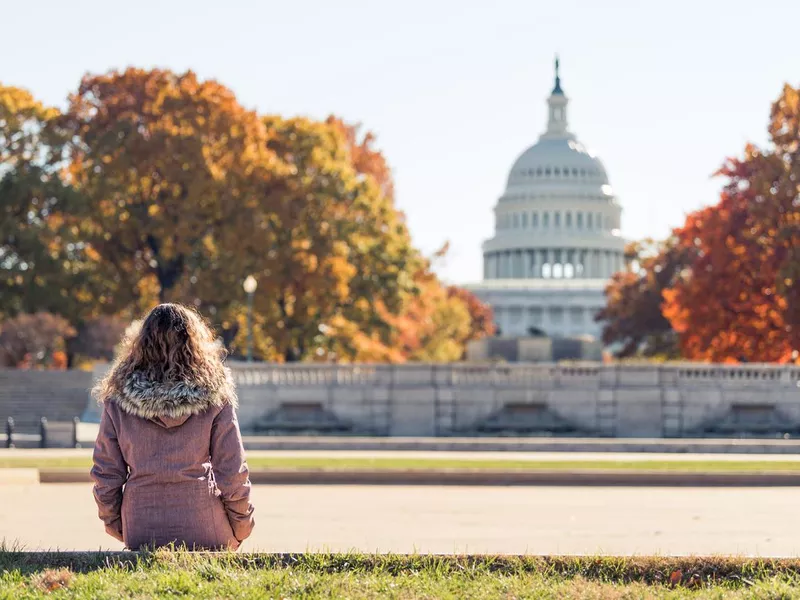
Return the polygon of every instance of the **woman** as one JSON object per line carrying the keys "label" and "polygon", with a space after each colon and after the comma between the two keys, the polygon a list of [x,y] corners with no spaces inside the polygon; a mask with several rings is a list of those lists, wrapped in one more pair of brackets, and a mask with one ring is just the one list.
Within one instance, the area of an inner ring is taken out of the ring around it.
{"label": "woman", "polygon": [[106,378],[94,389],[103,410],[93,458],[94,495],[106,532],[131,548],[162,546],[174,543],[196,549],[237,549],[254,527],[253,508],[249,501],[251,486],[235,409],[238,402],[229,370],[223,366],[223,354],[212,333],[197,313],[177,304],[163,304],[150,311],[139,330],[125,336],[119,356]]}

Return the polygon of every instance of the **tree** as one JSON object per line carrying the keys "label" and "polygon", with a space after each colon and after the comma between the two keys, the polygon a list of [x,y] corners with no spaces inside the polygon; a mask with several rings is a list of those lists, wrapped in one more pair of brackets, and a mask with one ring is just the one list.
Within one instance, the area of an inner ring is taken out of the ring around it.
{"label": "tree", "polygon": [[800,103],[797,90],[787,86],[773,107],[770,127],[771,145],[766,151],[748,144],[742,159],[729,159],[718,173],[727,178],[718,205],[689,214],[685,226],[676,232],[678,246],[687,254],[689,261],[672,288],[665,291],[664,313],[679,334],[682,352],[690,359],[729,362],[738,360],[780,362],[797,361],[800,344],[800,198],[797,191],[800,178]]}
{"label": "tree", "polygon": [[44,106],[24,90],[0,85],[0,287],[0,314],[12,315],[45,311],[64,315],[70,319],[77,319],[93,309],[98,297],[92,293],[90,280],[86,268],[87,249],[76,235],[77,230],[70,216],[78,207],[82,199],[62,179],[64,136],[56,124],[59,114],[57,110]]}
{"label": "tree", "polygon": [[102,315],[81,323],[74,338],[68,346],[69,353],[92,359],[112,360],[115,348],[122,339],[126,329],[129,325],[129,321],[116,316]]}
{"label": "tree", "polygon": [[180,75],[162,70],[132,69],[84,78],[61,123],[71,136],[69,177],[89,201],[82,219],[85,241],[103,259],[104,276],[115,299],[126,305],[174,299],[194,302],[193,287],[199,266],[232,258],[221,253],[218,244],[225,231],[247,230],[247,207],[257,204],[276,163],[268,150],[265,126],[255,112],[244,110],[230,90],[213,81],[201,81],[190,71]]}
{"label": "tree", "polygon": [[484,303],[470,291],[456,286],[449,286],[447,289],[448,296],[452,298],[457,298],[463,302],[467,308],[470,318],[470,333],[467,341],[479,340],[495,334],[496,328],[494,321],[494,315],[490,306]]}
{"label": "tree", "polygon": [[606,306],[596,317],[597,322],[603,323],[602,339],[604,344],[616,348],[615,355],[621,358],[634,356],[676,358],[678,354],[676,334],[662,312],[663,292],[671,286],[684,266],[684,261],[673,237],[663,242],[646,240],[629,244],[625,249],[626,269],[614,274],[606,290]]}
{"label": "tree", "polygon": [[[356,356],[356,360],[371,362],[400,362],[413,361],[450,362],[462,359],[468,342],[494,333],[493,316],[490,308],[481,302],[471,293],[460,288],[444,286],[431,268],[431,260],[425,260],[419,263],[414,279],[418,293],[412,296],[398,315],[383,314],[392,327],[393,333],[388,340],[362,336],[357,338],[359,351]],[[446,246],[433,257],[441,257],[446,251]]]}
{"label": "tree", "polygon": [[381,194],[392,202],[394,201],[394,183],[391,170],[383,153],[375,148],[376,138],[374,133],[368,131],[360,138],[361,125],[348,124],[336,116],[329,116],[326,122],[344,136],[351,163],[356,172],[365,176],[372,177],[379,188]]}
{"label": "tree", "polygon": [[0,330],[0,363],[6,366],[31,368],[35,367],[61,369],[66,367],[66,342],[77,333],[64,318],[44,312],[33,314],[21,314],[14,318],[4,321]]}
{"label": "tree", "polygon": [[[389,315],[397,314],[414,291],[412,271],[418,259],[402,217],[371,175],[357,172],[347,140],[339,126],[297,118],[265,117],[264,122],[269,135],[268,148],[284,166],[283,174],[272,179],[269,191],[251,211],[247,220],[257,225],[257,235],[238,232],[232,243],[241,243],[241,238],[250,239],[248,271],[240,274],[240,282],[249,271],[260,283],[255,298],[256,325],[266,338],[257,344],[271,360],[348,360],[359,354],[357,339],[375,336],[385,341],[390,335]],[[243,311],[240,301],[227,325],[238,324],[235,347],[242,349],[247,333],[243,325]],[[204,278],[214,282],[218,274],[212,269]]]}

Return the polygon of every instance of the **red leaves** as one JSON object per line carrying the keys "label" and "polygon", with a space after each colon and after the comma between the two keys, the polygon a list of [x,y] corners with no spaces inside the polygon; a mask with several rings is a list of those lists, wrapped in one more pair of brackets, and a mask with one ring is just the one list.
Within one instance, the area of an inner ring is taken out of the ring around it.
{"label": "red leaves", "polygon": [[[800,116],[796,90],[787,87],[773,108],[773,123],[770,129],[775,147],[764,151],[748,144],[742,159],[728,158],[717,174],[728,178],[717,205],[689,214],[683,227],[675,231],[678,246],[686,253],[688,270],[664,294],[664,314],[679,334],[682,354],[689,359],[722,362],[741,361],[764,362],[786,362],[797,358],[792,352],[800,347],[800,291],[791,283],[800,263],[800,208],[797,204],[797,178],[800,168],[797,133]],[[775,126],[776,117],[782,124]]]}
{"label": "red leaves", "polygon": [[647,258],[640,248],[628,255],[637,259],[642,269],[616,275],[607,289],[608,305],[598,317],[605,321],[604,342],[623,344],[621,356],[639,353],[652,354],[652,340],[667,337],[670,330],[679,334],[680,354],[687,359],[720,362],[780,362],[797,361],[800,348],[800,230],[800,202],[798,192],[800,177],[800,91],[787,86],[773,108],[770,129],[773,145],[765,151],[748,144],[742,158],[727,158],[717,174],[727,178],[718,203],[688,215],[683,226],[659,249],[655,257]]}

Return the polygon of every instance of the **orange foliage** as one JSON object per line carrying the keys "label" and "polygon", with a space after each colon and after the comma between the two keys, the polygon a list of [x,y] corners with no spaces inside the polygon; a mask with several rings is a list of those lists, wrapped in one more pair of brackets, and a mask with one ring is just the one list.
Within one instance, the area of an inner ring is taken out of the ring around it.
{"label": "orange foliage", "polygon": [[770,130],[774,146],[765,152],[749,144],[742,159],[729,159],[718,173],[728,178],[719,203],[689,215],[684,226],[675,232],[678,242],[688,258],[687,266],[672,288],[664,291],[664,314],[678,333],[683,354],[689,359],[722,362],[748,361],[783,362],[797,361],[800,347],[800,205],[797,194],[797,182],[800,178],[800,104],[797,91],[788,86],[773,108],[773,119]]}

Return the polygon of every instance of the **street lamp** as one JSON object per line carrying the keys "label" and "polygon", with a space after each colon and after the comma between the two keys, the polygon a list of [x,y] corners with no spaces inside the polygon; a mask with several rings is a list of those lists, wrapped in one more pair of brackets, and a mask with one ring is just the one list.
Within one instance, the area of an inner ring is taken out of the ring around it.
{"label": "street lamp", "polygon": [[247,293],[248,297],[247,328],[247,363],[252,362],[253,352],[253,297],[257,287],[257,280],[251,275],[248,276],[243,283],[243,290]]}

